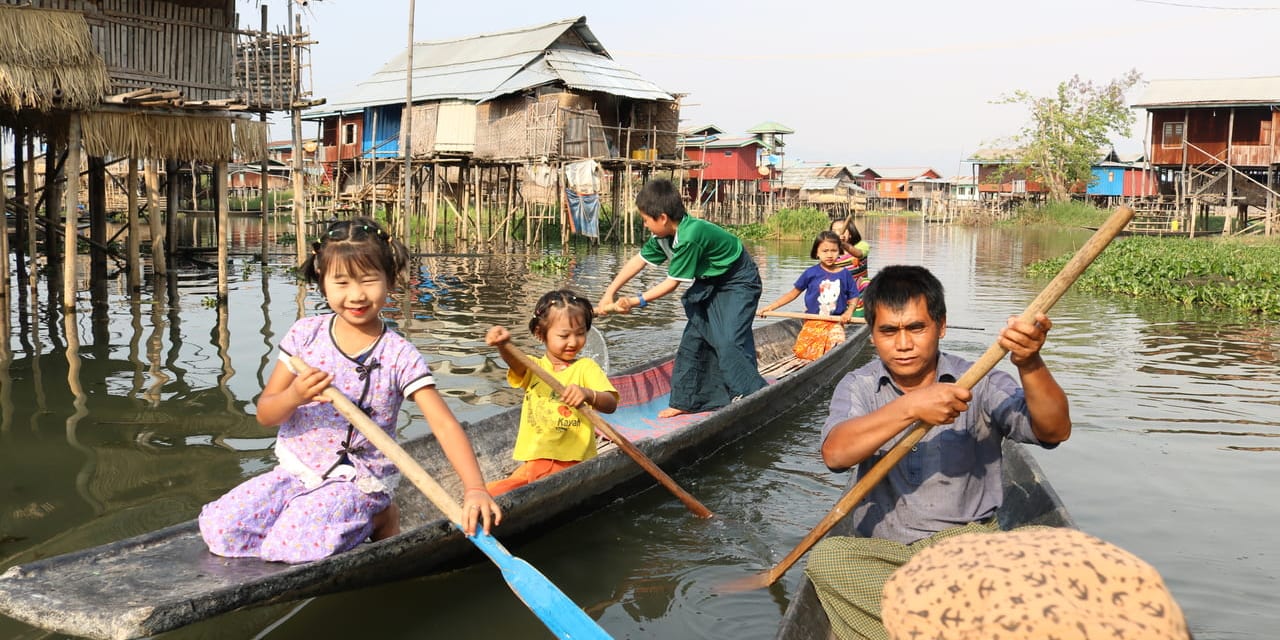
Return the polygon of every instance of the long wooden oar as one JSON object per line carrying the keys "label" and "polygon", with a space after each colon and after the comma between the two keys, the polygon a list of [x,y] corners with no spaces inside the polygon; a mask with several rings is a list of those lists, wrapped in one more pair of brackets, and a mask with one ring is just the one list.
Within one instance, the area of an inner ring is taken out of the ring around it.
{"label": "long wooden oar", "polygon": [[[813,320],[844,323],[843,318],[840,316],[781,311],[770,310],[768,311],[762,311],[759,315],[766,317],[772,317],[789,318],[805,320]],[[848,322],[854,324],[861,323],[865,324],[865,318],[851,318]]]}
{"label": "long wooden oar", "polygon": [[[675,481],[604,419],[589,405],[585,404],[577,409],[587,417],[594,426],[608,437],[624,452],[681,501],[692,513],[702,518],[712,517],[713,513],[689,493],[681,488]],[[559,395],[563,395],[564,385],[551,374],[509,342],[497,346],[499,350],[509,359],[520,362],[524,367],[539,377]]]}
{"label": "long wooden oar", "polygon": [[[906,431],[906,435],[845,494],[808,535],[780,562],[768,571],[738,580],[718,590],[722,591],[738,591],[766,587],[782,577],[789,568],[869,493],[925,434],[933,425],[917,420]],[[1115,211],[1072,258],[1020,316],[1022,322],[1035,323],[1035,314],[1048,311],[1125,226],[1134,215],[1133,209],[1123,206]],[[986,351],[955,383],[969,390],[988,373],[1008,353],[997,340]]]}
{"label": "long wooden oar", "polygon": [[[558,639],[610,639],[609,635],[590,617],[547,578],[526,561],[515,557],[494,538],[482,530],[478,530],[474,535],[466,537],[498,566],[511,589]],[[461,506],[397,443],[344,395],[330,386],[322,393],[345,418],[394,463],[407,478],[461,531],[463,517]],[[290,358],[293,369],[303,375],[311,369],[304,361],[295,356]]]}
{"label": "long wooden oar", "polygon": [[[832,322],[842,322],[841,316],[837,316],[780,311],[771,311],[762,311],[760,315],[767,317],[773,317],[792,318],[804,320],[816,320]],[[946,328],[951,329],[985,331],[984,327],[973,327],[954,325],[947,323]],[[847,321],[851,324],[865,324],[867,319],[859,317],[854,317]]]}

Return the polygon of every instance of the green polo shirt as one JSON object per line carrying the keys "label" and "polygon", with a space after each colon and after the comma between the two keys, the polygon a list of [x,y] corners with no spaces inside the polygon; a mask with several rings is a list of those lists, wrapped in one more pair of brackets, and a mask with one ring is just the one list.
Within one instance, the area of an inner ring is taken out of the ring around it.
{"label": "green polo shirt", "polygon": [[685,282],[690,282],[700,278],[710,278],[724,274],[740,258],[743,248],[742,243],[737,237],[713,223],[686,215],[677,226],[676,233],[671,237],[654,236],[645,242],[640,251],[641,258],[651,265],[660,265],[669,260],[668,277]]}

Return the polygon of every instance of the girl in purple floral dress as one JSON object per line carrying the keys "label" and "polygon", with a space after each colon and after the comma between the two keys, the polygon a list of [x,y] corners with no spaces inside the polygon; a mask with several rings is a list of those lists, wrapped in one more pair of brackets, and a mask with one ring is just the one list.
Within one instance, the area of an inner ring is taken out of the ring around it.
{"label": "girl in purple floral dress", "polygon": [[[211,552],[227,557],[252,557],[292,563],[311,561],[353,548],[367,538],[380,539],[399,533],[398,511],[391,498],[399,479],[396,467],[343,418],[320,393],[331,385],[347,396],[392,437],[403,399],[415,400],[464,486],[464,529],[471,535],[481,522],[485,531],[501,520],[501,512],[487,490],[469,440],[436,389],[431,372],[415,347],[396,332],[387,329],[379,315],[391,288],[407,265],[408,252],[372,219],[360,218],[332,224],[303,267],[308,280],[316,283],[333,313],[298,320],[280,343],[281,362],[273,372],[257,404],[257,421],[264,426],[280,426],[275,451],[279,465],[269,472],[246,481],[201,510],[200,531]],[[299,357],[314,369],[299,376],[287,365],[290,356]]]}

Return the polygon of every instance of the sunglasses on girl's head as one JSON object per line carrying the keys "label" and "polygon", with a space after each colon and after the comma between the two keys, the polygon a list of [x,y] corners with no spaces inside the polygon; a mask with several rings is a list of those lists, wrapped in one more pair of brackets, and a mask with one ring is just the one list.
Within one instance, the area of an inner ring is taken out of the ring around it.
{"label": "sunglasses on girl's head", "polygon": [[350,238],[354,238],[359,234],[374,235],[383,240],[388,240],[389,236],[386,231],[375,225],[364,223],[356,223],[349,221],[343,221],[334,224],[326,231],[325,236],[327,240],[344,240]]}

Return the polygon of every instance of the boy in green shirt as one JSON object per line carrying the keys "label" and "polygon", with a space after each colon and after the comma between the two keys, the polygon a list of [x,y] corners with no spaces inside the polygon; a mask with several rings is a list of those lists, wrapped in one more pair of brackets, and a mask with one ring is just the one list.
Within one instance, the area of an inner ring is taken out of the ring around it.
{"label": "boy in green shirt", "polygon": [[[670,181],[658,178],[645,184],[635,199],[644,224],[653,235],[621,269],[600,299],[597,309],[628,313],[676,290],[681,283],[692,283],[681,299],[688,319],[675,358],[670,406],[658,414],[660,418],[715,409],[766,386],[758,371],[751,324],[762,290],[759,272],[739,239],[714,223],[688,216],[679,193]],[[664,264],[668,267],[667,279],[635,297],[626,296],[614,301],[621,288],[647,266]]]}

